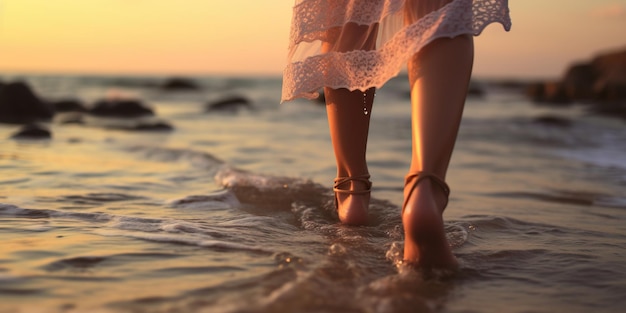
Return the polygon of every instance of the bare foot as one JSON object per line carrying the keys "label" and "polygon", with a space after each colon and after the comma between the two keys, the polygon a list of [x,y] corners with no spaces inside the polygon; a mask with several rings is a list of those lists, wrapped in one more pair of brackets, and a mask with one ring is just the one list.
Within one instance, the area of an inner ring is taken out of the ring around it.
{"label": "bare foot", "polygon": [[[366,225],[368,222],[368,210],[370,199],[370,193],[354,193],[354,194],[338,192],[336,195],[338,208],[337,211],[341,223],[348,225]],[[350,182],[350,190],[363,190],[365,184],[358,182]]]}
{"label": "bare foot", "polygon": [[[433,268],[453,269],[458,267],[458,262],[454,256],[446,238],[443,219],[443,207],[445,204],[444,194],[428,179],[424,179],[418,183],[409,198],[402,214],[402,218],[405,236],[404,249],[404,261],[420,268],[428,269]],[[405,189],[405,198],[413,184],[409,183]]]}

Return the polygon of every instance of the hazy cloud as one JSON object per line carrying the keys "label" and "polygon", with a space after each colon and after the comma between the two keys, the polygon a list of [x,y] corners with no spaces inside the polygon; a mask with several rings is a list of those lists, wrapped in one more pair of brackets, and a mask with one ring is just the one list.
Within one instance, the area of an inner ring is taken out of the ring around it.
{"label": "hazy cloud", "polygon": [[626,5],[618,3],[614,3],[595,8],[591,13],[592,17],[607,19],[605,18],[616,19],[626,19]]}

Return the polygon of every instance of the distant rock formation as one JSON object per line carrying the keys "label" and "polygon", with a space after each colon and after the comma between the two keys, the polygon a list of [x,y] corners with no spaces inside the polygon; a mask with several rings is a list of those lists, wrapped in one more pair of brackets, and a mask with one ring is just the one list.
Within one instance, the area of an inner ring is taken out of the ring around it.
{"label": "distant rock formation", "polygon": [[481,98],[485,97],[486,93],[486,92],[482,85],[477,82],[473,80],[469,84],[467,92],[467,97],[480,98]]}
{"label": "distant rock formation", "polygon": [[528,85],[527,94],[534,102],[555,105],[566,105],[574,102],[592,104],[590,108],[593,112],[616,114],[626,118],[626,49],[623,50],[600,54],[588,62],[577,63],[570,66],[559,81],[547,82],[538,82]]}
{"label": "distant rock formation", "polygon": [[175,130],[173,126],[167,122],[163,121],[149,121],[147,122],[142,122],[136,123],[136,124],[125,128],[121,128],[121,129],[137,131],[170,131]]}
{"label": "distant rock formation", "polygon": [[242,96],[230,96],[208,103],[206,106],[206,112],[218,111],[235,112],[242,108],[246,108],[251,109],[252,107],[251,101],[247,98]]}
{"label": "distant rock formation", "polygon": [[536,125],[537,124],[556,127],[565,128],[571,127],[573,123],[572,120],[567,118],[553,115],[542,115],[544,116],[539,116],[534,118],[533,121]]}
{"label": "distant rock formation", "polygon": [[11,136],[11,138],[16,139],[51,139],[52,135],[51,131],[45,126],[38,124],[34,123],[32,124],[28,124],[24,126]]}
{"label": "distant rock formation", "polygon": [[40,120],[50,120],[54,115],[54,110],[51,105],[43,101],[34,93],[29,85],[23,82],[12,82],[0,85],[0,122],[11,123],[27,123]]}
{"label": "distant rock formation", "polygon": [[127,118],[123,119],[119,118],[108,118],[104,119],[96,118],[90,118],[84,123],[88,126],[93,126],[101,128],[110,129],[129,131],[152,132],[166,132],[173,131],[174,127],[167,122],[154,117],[148,117],[144,118]]}
{"label": "distant rock formation", "polygon": [[192,91],[199,90],[200,88],[195,81],[191,80],[192,79],[177,77],[173,77],[175,78],[170,78],[165,81],[160,87],[160,89],[168,91]]}
{"label": "distant rock formation", "polygon": [[135,118],[133,117],[154,116],[154,111],[146,105],[138,100],[130,99],[104,99],[96,102],[92,108],[88,112],[89,114],[102,117]]}

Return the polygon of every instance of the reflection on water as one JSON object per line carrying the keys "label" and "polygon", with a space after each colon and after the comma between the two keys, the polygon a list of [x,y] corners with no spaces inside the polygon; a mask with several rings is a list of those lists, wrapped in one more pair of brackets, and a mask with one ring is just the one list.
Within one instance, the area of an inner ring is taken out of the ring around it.
{"label": "reflection on water", "polygon": [[[51,97],[74,96],[88,103],[108,94],[113,86],[148,102],[159,117],[175,127],[172,131],[133,131],[108,128],[98,124],[62,124],[56,120],[49,124],[54,137],[44,141],[2,139],[0,147],[0,240],[0,312],[478,312],[619,312],[625,303],[626,167],[622,156],[626,135],[622,121],[586,115],[575,107],[561,110],[533,107],[516,93],[489,90],[485,99],[469,99],[448,180],[453,193],[446,214],[446,232],[462,267],[455,273],[420,273],[402,266],[402,230],[399,217],[403,177],[408,167],[410,148],[410,119],[402,81],[395,80],[377,93],[377,105],[373,115],[368,155],[374,184],[370,226],[349,228],[338,224],[329,186],[335,173],[324,108],[302,101],[278,106],[280,83],[279,79],[198,78],[204,90],[173,93],[156,90],[152,84],[130,84],[123,80],[47,76],[42,84],[35,76],[31,81],[40,95]],[[206,102],[234,95],[245,95],[255,109],[206,113]],[[539,117],[555,115],[572,121],[567,126],[547,124]],[[0,138],[8,138],[19,126],[0,123]]]}

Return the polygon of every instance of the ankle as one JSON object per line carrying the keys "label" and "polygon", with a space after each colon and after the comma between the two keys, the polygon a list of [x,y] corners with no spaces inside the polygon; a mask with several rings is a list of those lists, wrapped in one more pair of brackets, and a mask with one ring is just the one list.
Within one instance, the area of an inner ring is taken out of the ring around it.
{"label": "ankle", "polygon": [[406,176],[404,190],[404,198],[403,211],[406,206],[410,198],[416,197],[421,200],[431,201],[428,203],[434,203],[434,207],[438,208],[439,212],[442,214],[448,203],[448,199],[450,192],[449,186],[437,175],[425,172],[416,172],[414,173],[410,173]]}
{"label": "ankle", "polygon": [[360,174],[362,175],[346,176],[339,176],[335,178],[333,188],[335,192],[345,193],[362,192],[370,192],[372,185],[369,174]]}
{"label": "ankle", "polygon": [[342,223],[352,225],[362,225],[367,224],[367,219],[370,196],[372,182],[369,181],[369,174],[365,175],[349,177],[336,177],[333,189],[335,196],[335,205],[339,218]]}

